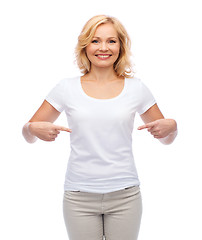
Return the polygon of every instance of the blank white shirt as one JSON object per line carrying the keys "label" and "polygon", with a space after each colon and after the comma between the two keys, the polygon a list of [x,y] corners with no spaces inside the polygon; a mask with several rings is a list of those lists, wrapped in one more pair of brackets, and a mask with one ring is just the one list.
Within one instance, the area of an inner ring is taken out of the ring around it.
{"label": "blank white shirt", "polygon": [[73,191],[79,190],[84,192],[105,193],[119,190],[131,186],[140,184],[137,172],[135,165],[132,147],[132,135],[135,115],[137,111],[141,115],[157,102],[150,91],[140,79],[136,78],[125,78],[124,88],[118,96],[110,99],[98,99],[88,96],[82,88],[80,76],[76,77],[63,79],[49,92],[45,99],[56,109],[60,112],[65,111],[67,118],[68,126],[72,131],[70,138],[71,151],[69,157],[64,186],[64,190]]}

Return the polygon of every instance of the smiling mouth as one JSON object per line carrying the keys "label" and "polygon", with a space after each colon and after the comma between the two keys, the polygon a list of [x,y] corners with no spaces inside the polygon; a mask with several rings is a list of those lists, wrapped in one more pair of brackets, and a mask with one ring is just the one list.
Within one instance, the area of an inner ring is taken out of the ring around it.
{"label": "smiling mouth", "polygon": [[106,59],[112,56],[111,54],[99,54],[95,55],[95,56],[101,59]]}

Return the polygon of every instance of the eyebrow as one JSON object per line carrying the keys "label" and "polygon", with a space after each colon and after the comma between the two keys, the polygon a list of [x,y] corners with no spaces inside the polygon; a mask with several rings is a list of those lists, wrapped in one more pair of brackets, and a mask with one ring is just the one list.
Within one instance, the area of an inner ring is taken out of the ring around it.
{"label": "eyebrow", "polygon": [[[116,37],[109,37],[106,39],[112,39],[110,38],[119,39]],[[93,38],[101,39],[102,38],[98,37],[94,36]]]}

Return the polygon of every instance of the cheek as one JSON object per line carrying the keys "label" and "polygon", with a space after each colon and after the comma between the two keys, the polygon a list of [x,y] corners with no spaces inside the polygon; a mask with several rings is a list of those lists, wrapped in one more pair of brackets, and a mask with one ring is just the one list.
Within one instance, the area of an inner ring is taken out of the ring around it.
{"label": "cheek", "polygon": [[90,57],[92,53],[90,52],[92,52],[90,47],[86,47],[86,48],[85,52],[88,59],[90,60],[92,58]]}
{"label": "cheek", "polygon": [[118,55],[120,52],[120,48],[116,48],[118,49],[116,50]]}
{"label": "cheek", "polygon": [[120,50],[120,45],[115,45],[117,46],[114,46],[113,50],[114,54],[119,54]]}
{"label": "cheek", "polygon": [[90,45],[89,44],[86,48],[86,54],[89,55],[94,53],[96,49],[95,48],[94,46]]}
{"label": "cheek", "polygon": [[115,48],[117,49],[114,49],[113,54],[116,59],[118,58],[120,53],[120,49],[119,48]]}

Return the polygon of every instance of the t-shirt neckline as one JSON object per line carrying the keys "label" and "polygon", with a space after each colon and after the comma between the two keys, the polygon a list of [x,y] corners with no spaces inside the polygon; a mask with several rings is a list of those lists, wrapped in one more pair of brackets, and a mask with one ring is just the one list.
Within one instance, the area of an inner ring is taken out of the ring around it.
{"label": "t-shirt neckline", "polygon": [[125,92],[127,87],[127,78],[124,78],[124,86],[120,94],[115,97],[112,98],[102,99],[92,97],[86,94],[82,87],[81,80],[81,76],[80,76],[76,79],[78,80],[80,92],[81,92],[83,96],[89,99],[96,101],[101,101],[99,102],[103,101],[103,102],[116,100],[117,99],[121,97]]}

